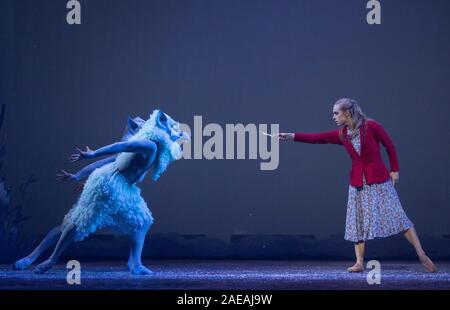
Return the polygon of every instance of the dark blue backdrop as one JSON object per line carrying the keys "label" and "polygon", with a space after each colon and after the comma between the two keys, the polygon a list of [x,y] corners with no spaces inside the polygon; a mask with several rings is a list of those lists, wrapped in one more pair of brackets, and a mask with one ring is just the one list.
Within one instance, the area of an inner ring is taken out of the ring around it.
{"label": "dark blue backdrop", "polygon": [[[66,1],[12,1],[2,1],[0,10],[1,40],[0,103],[7,104],[6,122],[2,132],[7,132],[7,153],[3,168],[8,184],[17,185],[33,172],[39,180],[33,186],[24,213],[32,218],[23,225],[24,232],[41,234],[60,221],[76,199],[71,186],[54,182],[54,175],[62,168],[73,171],[80,166],[68,164],[67,158],[75,147],[88,145],[94,148],[110,143],[119,137],[128,115],[146,117],[155,107],[161,107],[178,120],[192,125],[194,115],[202,115],[205,123],[279,123],[282,131],[319,131],[332,129],[331,112],[333,102],[340,97],[346,96],[358,99],[366,113],[383,124],[395,142],[400,160],[401,180],[397,188],[404,208],[420,233],[438,236],[450,233],[449,183],[449,121],[450,110],[449,77],[449,24],[450,2],[446,0],[382,1],[382,24],[374,26],[366,24],[366,1],[306,1],[234,1],[170,1],[82,0],[82,24],[70,26],[66,22]],[[186,160],[174,163],[158,183],[143,182],[143,192],[156,219],[152,232],[200,233],[225,238],[234,233],[313,234],[320,237],[343,233],[344,227],[350,160],[342,147],[326,145],[282,144],[280,151],[280,167],[274,171],[259,171],[259,160]]]}

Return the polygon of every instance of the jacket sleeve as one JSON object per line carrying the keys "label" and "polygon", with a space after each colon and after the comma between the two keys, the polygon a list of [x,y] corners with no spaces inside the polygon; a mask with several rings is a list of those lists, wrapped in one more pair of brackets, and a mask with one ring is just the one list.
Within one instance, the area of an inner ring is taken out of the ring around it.
{"label": "jacket sleeve", "polygon": [[398,159],[395,147],[391,139],[381,124],[377,122],[372,120],[370,123],[371,127],[372,127],[375,138],[385,147],[388,154],[391,170],[391,171],[395,172],[399,172],[399,168]]}
{"label": "jacket sleeve", "polygon": [[299,142],[315,144],[340,144],[342,145],[343,143],[339,136],[339,130],[332,130],[334,131],[330,131],[319,133],[303,133],[297,132],[294,137],[294,141]]}

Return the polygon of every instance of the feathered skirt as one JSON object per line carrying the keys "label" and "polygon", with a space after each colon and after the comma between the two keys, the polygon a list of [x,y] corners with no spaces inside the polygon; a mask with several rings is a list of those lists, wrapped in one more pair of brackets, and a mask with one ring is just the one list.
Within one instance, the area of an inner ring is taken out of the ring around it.
{"label": "feathered skirt", "polygon": [[131,234],[135,232],[144,225],[151,225],[153,221],[152,215],[141,195],[141,190],[137,185],[128,183],[124,177],[117,170],[114,162],[93,171],[85,183],[84,188],[76,204],[72,207],[64,218],[63,223],[63,228],[70,224],[74,225],[76,229],[75,241],[80,241],[90,234],[101,228],[109,228],[119,233],[127,234]]}

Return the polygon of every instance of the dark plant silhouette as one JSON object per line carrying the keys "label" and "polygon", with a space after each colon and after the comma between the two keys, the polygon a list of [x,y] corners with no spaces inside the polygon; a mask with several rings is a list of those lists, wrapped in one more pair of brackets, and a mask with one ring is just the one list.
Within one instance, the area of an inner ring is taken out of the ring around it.
{"label": "dark plant silhouette", "polygon": [[[23,212],[26,195],[30,185],[37,181],[34,175],[30,175],[26,181],[19,185],[16,199],[11,199],[12,188],[7,185],[5,176],[3,175],[0,179],[0,245],[2,249],[0,257],[2,259],[7,259],[14,256],[20,247],[19,240],[19,225],[23,222],[29,219]],[[0,142],[0,173],[2,173],[3,162],[6,152],[6,139]],[[6,105],[2,104],[0,108],[0,133],[1,131],[5,117]]]}

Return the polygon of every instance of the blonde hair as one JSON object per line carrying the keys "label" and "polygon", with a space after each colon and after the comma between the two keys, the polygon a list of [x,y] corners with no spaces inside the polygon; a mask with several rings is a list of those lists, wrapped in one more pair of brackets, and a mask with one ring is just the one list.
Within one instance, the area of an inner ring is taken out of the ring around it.
{"label": "blonde hair", "polygon": [[369,119],[363,112],[357,101],[353,99],[347,98],[342,98],[338,100],[334,104],[342,111],[349,111],[351,116],[354,132],[349,136],[344,138],[343,130],[345,126],[342,127],[339,132],[341,139],[351,139],[357,133],[356,129],[360,129],[360,134],[365,134],[365,122]]}

